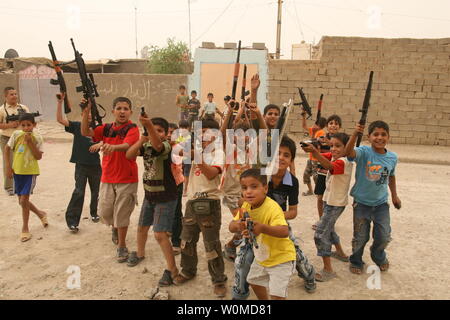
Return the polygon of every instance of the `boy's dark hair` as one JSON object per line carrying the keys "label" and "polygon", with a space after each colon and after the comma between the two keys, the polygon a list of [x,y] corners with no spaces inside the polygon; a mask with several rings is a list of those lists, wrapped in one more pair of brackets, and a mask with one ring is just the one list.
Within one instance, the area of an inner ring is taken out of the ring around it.
{"label": "boy's dark hair", "polygon": [[179,89],[185,89],[187,88],[183,85],[181,85],[180,84]]}
{"label": "boy's dark hair", "polygon": [[329,138],[335,138],[342,142],[344,145],[345,146],[349,140],[349,136],[348,134],[341,132],[339,132],[334,134]]}
{"label": "boy's dark hair", "polygon": [[294,160],[296,155],[296,145],[294,141],[286,135],[284,136],[283,136],[281,141],[280,143],[280,147],[287,147],[289,150],[290,151],[292,160]]}
{"label": "boy's dark hair", "polygon": [[237,123],[234,127],[235,130],[242,129],[244,132],[250,129],[250,127],[246,122],[242,121],[241,121]]}
{"label": "boy's dark hair", "polygon": [[267,185],[267,176],[261,174],[261,169],[251,168],[253,169],[248,169],[243,172],[240,176],[240,180],[247,177],[252,177],[256,179],[261,182],[264,186]]}
{"label": "boy's dark hair", "polygon": [[189,122],[186,120],[180,120],[178,124],[179,127],[182,128],[189,128],[190,126]]}
{"label": "boy's dark hair", "polygon": [[166,134],[168,133],[169,125],[168,121],[166,119],[159,117],[155,117],[151,119],[151,120],[154,126],[157,125],[163,128]]}
{"label": "boy's dark hair", "polygon": [[131,100],[126,97],[118,97],[113,100],[113,109],[115,108],[116,104],[120,102],[124,102],[128,104],[131,110],[132,106]]}
{"label": "boy's dark hair", "polygon": [[322,130],[327,124],[327,119],[323,117],[320,117],[316,122],[316,123]]}
{"label": "boy's dark hair", "polygon": [[376,129],[374,128],[380,128],[385,130],[388,134],[389,136],[389,125],[385,122],[380,120],[376,120],[371,123],[370,124],[368,129],[369,135]]}
{"label": "boy's dark hair", "polygon": [[216,120],[212,119],[203,119],[202,122],[202,129],[220,129],[220,125],[219,124]]}
{"label": "boy's dark hair", "polygon": [[5,95],[9,92],[7,91],[14,90],[15,90],[15,88],[10,86],[6,87],[4,89],[4,95],[7,96]]}
{"label": "boy's dark hair", "polygon": [[230,101],[231,100],[231,96],[227,95],[224,97],[224,101]]}
{"label": "boy's dark hair", "polygon": [[264,115],[266,115],[267,114],[269,110],[274,109],[278,110],[278,113],[282,112],[280,111],[280,107],[274,104],[270,104],[268,105],[264,108],[263,116]]}
{"label": "boy's dark hair", "polygon": [[196,90],[192,90],[191,93],[192,95],[193,93],[197,94],[197,91]]}
{"label": "boy's dark hair", "polygon": [[20,122],[25,121],[29,121],[34,124],[36,123],[35,120],[35,118],[33,114],[29,113],[24,113],[20,114],[18,121]]}
{"label": "boy's dark hair", "polygon": [[178,129],[178,125],[175,123],[169,123],[169,128],[174,129]]}
{"label": "boy's dark hair", "polygon": [[214,97],[213,92],[212,94],[211,92],[207,94],[207,97],[211,96]]}
{"label": "boy's dark hair", "polygon": [[334,114],[330,116],[329,116],[326,122],[328,126],[328,124],[329,122],[334,121],[337,123],[338,123],[339,127],[342,127],[342,120],[339,115]]}

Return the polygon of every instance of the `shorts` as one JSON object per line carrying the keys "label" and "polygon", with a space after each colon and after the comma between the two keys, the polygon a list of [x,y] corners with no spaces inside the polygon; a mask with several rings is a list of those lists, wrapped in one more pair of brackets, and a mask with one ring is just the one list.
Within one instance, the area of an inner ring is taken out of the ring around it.
{"label": "shorts", "polygon": [[98,211],[103,223],[110,225],[116,228],[127,227],[130,222],[130,217],[137,203],[137,193],[138,183],[119,183],[115,184],[111,183],[104,183],[102,182],[100,186],[99,197],[99,207]]}
{"label": "shorts", "polygon": [[21,195],[29,195],[33,193],[34,188],[36,184],[36,179],[37,175],[25,175],[15,174],[13,175],[14,183],[14,193],[20,196]]}
{"label": "shorts", "polygon": [[318,174],[314,190],[314,194],[319,195],[323,195],[326,189],[326,176],[321,174]]}
{"label": "shorts", "polygon": [[191,169],[192,164],[189,164],[183,163],[183,173],[184,177],[189,177]]}
{"label": "shorts", "polygon": [[153,226],[153,232],[168,232],[172,233],[175,211],[177,204],[178,199],[173,200],[165,202],[155,203],[150,202],[145,198],[143,202],[139,219],[139,226],[143,227],[146,226]]}
{"label": "shorts", "polygon": [[269,295],[286,298],[287,296],[288,287],[291,275],[295,272],[295,261],[290,261],[271,267],[266,267],[262,266],[255,261],[254,261],[251,266],[249,273],[247,276],[247,282],[251,284],[265,287],[269,289]]}
{"label": "shorts", "polygon": [[307,162],[303,175],[303,180],[304,184],[308,184],[312,182],[311,181],[310,177],[313,176],[315,182],[317,178],[317,161],[312,160],[308,159]]}

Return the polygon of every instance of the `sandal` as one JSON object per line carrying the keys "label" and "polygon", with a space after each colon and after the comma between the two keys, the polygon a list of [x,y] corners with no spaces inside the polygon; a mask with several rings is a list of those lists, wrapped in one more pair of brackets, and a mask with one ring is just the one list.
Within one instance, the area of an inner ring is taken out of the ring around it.
{"label": "sandal", "polygon": [[352,265],[350,265],[349,268],[350,272],[358,275],[361,275],[363,271],[363,269],[359,267]]}
{"label": "sandal", "polygon": [[346,257],[339,255],[336,251],[332,251],[331,256],[332,257],[343,262],[349,262],[349,258],[348,256]]}
{"label": "sandal", "polygon": [[326,282],[337,277],[337,276],[336,272],[329,272],[323,269],[322,270],[316,273],[315,276],[315,280],[318,282]]}
{"label": "sandal", "polygon": [[175,283],[174,282],[170,271],[166,269],[163,274],[161,278],[158,283],[159,286],[162,287],[166,287],[171,285]]}
{"label": "sandal", "polygon": [[32,238],[32,234],[28,232],[22,232],[21,235],[21,239],[20,237],[21,242],[25,242],[30,240]]}
{"label": "sandal", "polygon": [[42,217],[39,217],[41,221],[44,228],[48,227],[49,224],[48,223],[47,215],[45,212]]}
{"label": "sandal", "polygon": [[173,283],[176,285],[180,285],[190,280],[191,280],[191,278],[187,278],[180,273],[181,274],[179,274],[173,278]]}
{"label": "sandal", "polygon": [[309,191],[307,192],[302,192],[303,197],[304,196],[308,196],[313,195],[313,192]]}
{"label": "sandal", "polygon": [[146,258],[144,257],[138,257],[136,251],[132,251],[129,255],[127,262],[127,266],[129,267],[133,267],[137,265],[143,260]]}

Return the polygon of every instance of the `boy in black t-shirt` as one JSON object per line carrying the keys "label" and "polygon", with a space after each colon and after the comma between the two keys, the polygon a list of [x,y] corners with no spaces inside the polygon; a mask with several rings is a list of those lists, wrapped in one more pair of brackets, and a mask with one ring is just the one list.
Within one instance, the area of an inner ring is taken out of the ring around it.
{"label": "boy in black t-shirt", "polygon": [[99,154],[95,151],[98,151],[98,145],[94,145],[92,139],[84,136],[82,136],[80,127],[81,123],[77,121],[70,121],[64,118],[62,112],[62,104],[64,100],[64,93],[57,94],[57,110],[56,117],[58,122],[65,126],[65,131],[74,135],[72,150],[70,161],[75,164],[75,188],[65,214],[67,225],[72,233],[76,233],[80,230],[78,228],[83,208],[86,183],[89,183],[91,194],[90,211],[92,222],[99,222],[99,217],[97,214],[97,210],[100,182],[102,171]]}
{"label": "boy in black t-shirt", "polygon": [[199,112],[201,105],[200,101],[196,98],[198,93],[194,90],[192,90],[191,93],[191,100],[190,98],[188,102],[189,108],[189,115],[188,120],[189,124],[189,128],[192,129],[193,122],[198,120]]}
{"label": "boy in black t-shirt", "polygon": [[[298,180],[288,169],[294,161],[296,153],[296,146],[294,141],[285,135],[281,141],[279,149],[279,168],[276,174],[272,175],[269,182],[267,195],[278,203],[284,212],[285,217],[287,221],[296,218],[299,193],[299,184]],[[300,248],[297,240],[293,234],[291,227],[289,225],[289,237],[294,242],[296,253],[296,267],[299,277],[303,278],[305,282],[305,290],[309,293],[313,293],[316,287],[315,280],[315,272],[314,268],[309,262],[307,258]]]}

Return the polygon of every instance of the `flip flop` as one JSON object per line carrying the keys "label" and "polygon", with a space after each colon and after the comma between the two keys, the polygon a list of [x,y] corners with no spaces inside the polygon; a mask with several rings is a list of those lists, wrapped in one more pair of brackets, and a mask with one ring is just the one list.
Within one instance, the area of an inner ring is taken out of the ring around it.
{"label": "flip flop", "polygon": [[349,262],[349,258],[348,257],[344,257],[340,255],[335,251],[332,251],[331,256],[332,257],[340,261],[345,262]]}
{"label": "flip flop", "polygon": [[304,196],[308,196],[313,195],[313,192],[307,191],[309,192],[302,192],[303,197]]}
{"label": "flip flop", "polygon": [[389,267],[389,263],[387,260],[387,262],[377,266],[379,267],[381,272],[385,272],[388,271]]}
{"label": "flip flop", "polygon": [[24,233],[23,231],[21,234],[21,239],[20,237],[21,242],[25,242],[30,240],[32,238],[32,234],[28,232]]}
{"label": "flip flop", "polygon": [[358,267],[350,264],[349,268],[350,272],[354,274],[361,275],[363,271],[363,268]]}
{"label": "flip flop", "polygon": [[47,213],[46,213],[41,217],[39,217],[41,221],[44,228],[48,227],[49,223],[48,225]]}
{"label": "flip flop", "polygon": [[326,282],[337,277],[337,274],[334,272],[329,272],[323,269],[321,271],[317,272],[315,276],[315,280],[318,282]]}

